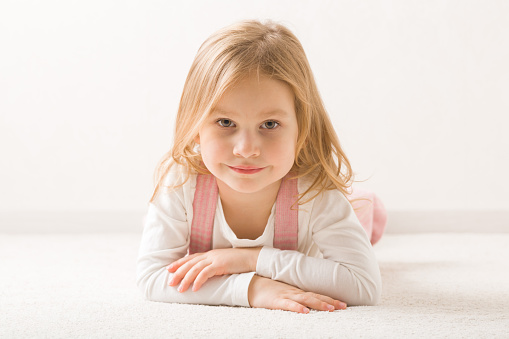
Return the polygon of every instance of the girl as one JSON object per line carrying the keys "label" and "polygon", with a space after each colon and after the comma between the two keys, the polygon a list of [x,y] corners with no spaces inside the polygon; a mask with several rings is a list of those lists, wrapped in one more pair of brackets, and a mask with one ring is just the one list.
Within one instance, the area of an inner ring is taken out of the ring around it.
{"label": "girl", "polygon": [[320,97],[304,51],[298,39],[284,26],[270,22],[245,21],[220,30],[207,39],[199,50],[186,80],[177,115],[174,145],[160,163],[156,177],[157,184],[146,215],[137,268],[137,283],[146,298],[153,301],[258,307],[308,313],[310,309],[328,311],[345,309],[347,305],[375,305],[379,299],[381,291],[381,276],[370,241],[347,198],[352,180],[352,170],[338,140]]}

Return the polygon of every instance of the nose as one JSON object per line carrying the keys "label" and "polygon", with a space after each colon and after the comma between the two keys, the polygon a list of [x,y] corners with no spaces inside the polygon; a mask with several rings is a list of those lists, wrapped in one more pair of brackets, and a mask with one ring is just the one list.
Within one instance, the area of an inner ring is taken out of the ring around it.
{"label": "nose", "polygon": [[257,140],[257,136],[253,135],[250,131],[243,131],[237,135],[234,146],[233,151],[234,155],[238,157],[248,158],[252,157],[256,157],[260,155],[260,150],[259,141]]}

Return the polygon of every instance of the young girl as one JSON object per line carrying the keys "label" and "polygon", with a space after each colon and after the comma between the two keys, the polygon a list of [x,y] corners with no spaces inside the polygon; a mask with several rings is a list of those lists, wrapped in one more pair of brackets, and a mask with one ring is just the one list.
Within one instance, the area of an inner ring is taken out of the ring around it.
{"label": "young girl", "polygon": [[186,80],[178,111],[173,149],[163,159],[156,173],[157,184],[146,215],[137,268],[137,283],[146,298],[153,301],[220,305],[248,306],[308,313],[310,309],[328,311],[343,309],[348,305],[375,305],[379,299],[381,291],[381,276],[370,241],[346,196],[351,192],[352,170],[338,140],[320,97],[304,51],[298,39],[284,26],[270,22],[245,21],[220,30],[207,39],[199,50]]}

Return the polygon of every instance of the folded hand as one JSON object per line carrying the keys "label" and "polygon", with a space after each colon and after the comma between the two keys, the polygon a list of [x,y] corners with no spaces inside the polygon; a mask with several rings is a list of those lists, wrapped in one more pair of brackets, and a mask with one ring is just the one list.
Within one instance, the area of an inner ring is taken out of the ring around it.
{"label": "folded hand", "polygon": [[174,262],[168,266],[168,271],[174,274],[169,283],[170,286],[175,286],[179,284],[178,292],[185,292],[193,282],[193,291],[197,291],[208,279],[214,276],[219,275],[242,273],[256,271],[256,264],[261,247],[256,248],[238,248],[216,249],[203,253],[196,253],[185,257]]}
{"label": "folded hand", "polygon": [[309,313],[311,309],[322,311],[332,311],[342,309],[346,309],[347,305],[343,302],[334,299],[328,296],[310,292],[306,292],[298,288],[288,284],[260,276],[254,275],[249,287],[248,294],[248,300],[251,307],[265,308],[270,309],[277,309],[302,313]]}

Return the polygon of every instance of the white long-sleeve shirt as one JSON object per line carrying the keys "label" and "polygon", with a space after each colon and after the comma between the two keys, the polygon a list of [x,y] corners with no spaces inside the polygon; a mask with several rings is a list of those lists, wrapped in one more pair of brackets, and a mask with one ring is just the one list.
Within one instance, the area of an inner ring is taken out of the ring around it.
{"label": "white long-sleeve shirt", "polygon": [[[137,284],[147,299],[154,301],[213,305],[250,306],[248,300],[248,288],[254,274],[284,282],[304,290],[326,295],[351,305],[373,305],[377,303],[381,293],[381,276],[373,249],[366,234],[346,197],[338,190],[324,191],[315,198],[299,207],[298,218],[298,251],[273,249],[275,208],[274,204],[263,234],[255,240],[238,239],[226,221],[219,196],[215,215],[212,242],[212,248],[261,247],[255,272],[211,277],[196,293],[189,289],[181,294],[176,287],[168,285],[173,273],[166,271],[169,264],[185,256],[190,243],[190,234],[193,215],[193,201],[196,184],[196,175],[192,175],[184,185],[174,191],[163,187],[149,206],[144,221],[144,227],[137,265]],[[165,186],[181,181],[184,176],[175,165],[164,180]],[[299,193],[304,192],[309,185],[309,181],[301,178],[298,182]]]}

